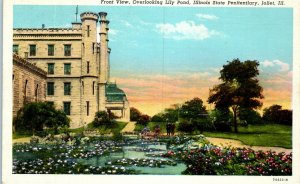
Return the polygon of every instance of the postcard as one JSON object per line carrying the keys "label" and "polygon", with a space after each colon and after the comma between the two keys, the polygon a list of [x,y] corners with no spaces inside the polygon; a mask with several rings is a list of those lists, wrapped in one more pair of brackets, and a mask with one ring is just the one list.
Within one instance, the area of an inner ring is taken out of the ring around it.
{"label": "postcard", "polygon": [[300,183],[299,170],[299,90],[299,15],[300,3],[288,0],[264,1],[231,0],[135,0],[61,1],[41,2],[33,0],[4,1],[3,30],[3,54],[2,161],[2,183],[140,183],[218,183]]}

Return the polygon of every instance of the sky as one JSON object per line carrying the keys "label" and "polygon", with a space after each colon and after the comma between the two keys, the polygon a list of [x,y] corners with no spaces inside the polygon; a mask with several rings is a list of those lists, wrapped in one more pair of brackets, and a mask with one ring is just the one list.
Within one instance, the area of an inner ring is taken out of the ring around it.
{"label": "sky", "polygon": [[[110,59],[112,81],[116,81],[119,87],[126,92],[130,105],[149,115],[153,115],[174,104],[182,103],[195,97],[201,98],[205,103],[208,110],[214,107],[206,103],[209,93],[209,89],[220,83],[219,79],[221,67],[228,61],[238,58],[242,61],[249,60],[257,60],[260,64],[259,68],[260,72],[259,76],[260,84],[263,88],[263,108],[276,104],[282,105],[284,108],[291,109],[293,62],[293,36],[293,11],[289,8],[221,8],[167,7],[137,7],[79,6],[79,14],[86,11],[98,12],[103,11],[108,13],[107,17],[110,21],[109,40],[109,46],[112,50]],[[76,20],[75,12],[76,6],[19,6],[14,6],[14,28],[40,28],[44,23],[46,27],[71,27],[71,23]]]}

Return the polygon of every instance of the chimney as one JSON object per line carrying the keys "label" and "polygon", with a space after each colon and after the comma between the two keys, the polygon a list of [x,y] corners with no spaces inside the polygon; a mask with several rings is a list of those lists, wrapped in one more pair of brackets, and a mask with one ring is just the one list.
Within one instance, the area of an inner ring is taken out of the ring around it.
{"label": "chimney", "polygon": [[45,24],[42,24],[42,29],[46,28],[45,27]]}

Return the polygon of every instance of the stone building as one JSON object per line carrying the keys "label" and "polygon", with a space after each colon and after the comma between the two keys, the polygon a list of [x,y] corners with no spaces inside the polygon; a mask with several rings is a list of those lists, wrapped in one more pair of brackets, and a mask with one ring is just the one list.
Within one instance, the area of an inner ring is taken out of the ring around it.
{"label": "stone building", "polygon": [[[13,34],[13,51],[21,57],[25,58],[33,64],[47,71],[46,101],[54,103],[57,108],[61,108],[71,119],[71,128],[75,128],[83,126],[88,123],[92,122],[95,112],[103,110],[115,113],[121,121],[129,121],[130,117],[129,103],[124,92],[117,87],[117,85],[110,82],[110,58],[109,60],[111,50],[108,46],[108,34],[109,30],[108,26],[109,22],[106,18],[107,13],[101,12],[98,14],[91,12],[85,12],[80,15],[81,22],[73,22],[71,28],[40,28],[32,29],[22,28],[14,29]],[[100,41],[97,43],[97,25],[100,24]],[[117,95],[110,91],[118,91]],[[118,95],[118,98],[113,97]]]}
{"label": "stone building", "polygon": [[46,93],[45,93],[47,73],[45,71],[30,63],[26,60],[22,58],[15,54],[13,54],[13,116],[15,117],[20,108],[26,103],[33,102],[41,101],[45,101],[46,97]]}

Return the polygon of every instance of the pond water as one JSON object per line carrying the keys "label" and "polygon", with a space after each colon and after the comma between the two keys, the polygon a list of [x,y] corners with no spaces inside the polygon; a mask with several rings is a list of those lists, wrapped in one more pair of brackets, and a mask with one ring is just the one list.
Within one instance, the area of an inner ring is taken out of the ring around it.
{"label": "pond water", "polygon": [[107,165],[114,165],[112,164],[107,164],[113,161],[120,161],[130,159],[135,160],[146,159],[146,161],[151,162],[151,160],[156,161],[172,161],[176,163],[176,165],[163,165],[159,167],[154,167],[149,164],[151,166],[146,166],[130,165],[125,167],[136,170],[138,173],[142,174],[165,175],[179,175],[188,167],[183,163],[177,162],[170,159],[154,156],[150,156],[149,153],[151,153],[151,155],[162,154],[167,152],[167,145],[162,143],[145,143],[142,142],[131,145],[122,146],[122,151],[114,153],[109,153],[109,155],[103,156],[94,156],[90,158],[86,159],[77,159],[77,162],[94,166],[101,166],[103,167]]}
{"label": "pond water", "polygon": [[189,149],[192,144],[197,142],[190,139],[180,138],[171,138],[173,139],[157,140],[127,139],[125,142],[121,141],[103,140],[91,140],[85,143],[75,144],[64,143],[46,144],[18,144],[13,146],[13,173],[27,174],[38,173],[43,174],[47,173],[58,174],[104,174],[108,174],[116,169],[116,174],[140,174],[163,175],[179,175],[188,168],[183,162],[169,158],[165,158],[163,155],[171,150],[179,150]]}

